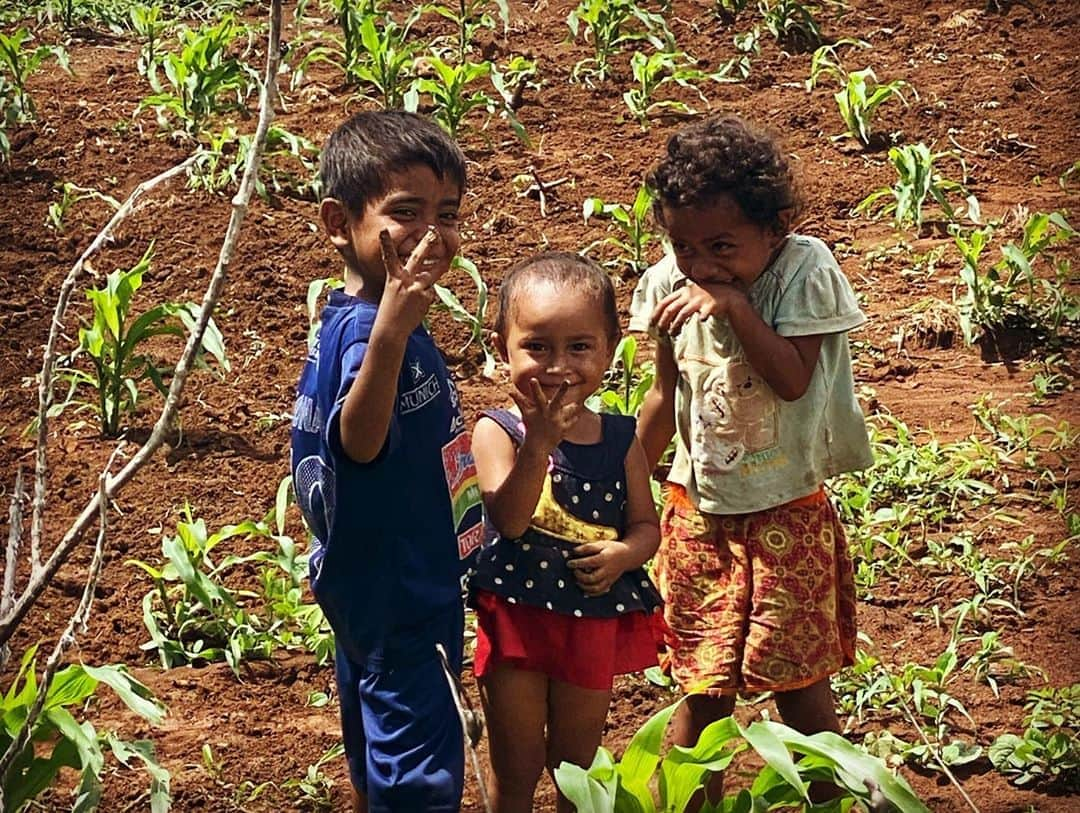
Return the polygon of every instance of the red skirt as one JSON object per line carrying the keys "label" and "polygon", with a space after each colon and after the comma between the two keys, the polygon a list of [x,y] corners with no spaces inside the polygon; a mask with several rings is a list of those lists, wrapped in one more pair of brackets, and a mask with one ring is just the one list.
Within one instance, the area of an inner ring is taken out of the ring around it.
{"label": "red skirt", "polygon": [[610,618],[575,617],[523,604],[512,604],[494,593],[477,589],[473,598],[478,624],[474,670],[478,678],[490,673],[500,663],[518,669],[541,672],[554,679],[583,688],[610,691],[614,675],[641,671],[658,663],[658,653],[664,646],[664,621],[661,613],[634,612]]}

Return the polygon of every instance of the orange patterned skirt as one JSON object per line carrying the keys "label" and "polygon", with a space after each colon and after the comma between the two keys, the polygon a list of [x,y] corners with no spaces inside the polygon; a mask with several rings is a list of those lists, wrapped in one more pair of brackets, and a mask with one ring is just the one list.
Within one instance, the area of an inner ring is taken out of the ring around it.
{"label": "orange patterned skirt", "polygon": [[856,636],[853,570],[842,527],[823,489],[813,494],[774,508],[749,514],[722,516],[701,513],[693,506],[682,486],[670,483],[661,522],[661,546],[656,556],[655,579],[665,602],[665,618],[670,629],[667,667],[675,681],[686,691],[720,695],[748,691],[788,691],[806,687],[852,663]]}

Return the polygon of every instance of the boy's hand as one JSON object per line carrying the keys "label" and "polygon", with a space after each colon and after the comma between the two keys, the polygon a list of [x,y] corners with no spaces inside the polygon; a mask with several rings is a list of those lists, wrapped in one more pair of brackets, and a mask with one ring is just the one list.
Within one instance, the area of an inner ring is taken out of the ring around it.
{"label": "boy's hand", "polygon": [[549,455],[579,418],[581,406],[563,403],[569,385],[567,381],[563,381],[550,400],[546,397],[538,380],[532,377],[529,382],[530,394],[523,394],[512,388],[510,394],[520,411],[525,428],[525,443],[540,454]]}
{"label": "boy's hand", "polygon": [[660,330],[672,335],[676,334],[687,320],[696,314],[701,320],[714,316],[727,316],[732,308],[746,302],[746,294],[741,287],[733,283],[723,283],[701,284],[690,282],[668,295],[657,304],[651,317],[651,322]]}
{"label": "boy's hand", "polygon": [[568,567],[573,571],[577,583],[587,595],[596,596],[605,594],[624,572],[632,568],[630,560],[632,556],[629,546],[623,540],[605,540],[581,544],[577,547],[568,563]]}
{"label": "boy's hand", "polygon": [[385,327],[407,337],[422,321],[435,297],[434,284],[447,269],[448,264],[439,262],[429,266],[430,254],[442,239],[436,229],[430,227],[402,266],[388,230],[381,231],[379,235],[383,263],[386,271],[386,280],[378,312],[385,321]]}

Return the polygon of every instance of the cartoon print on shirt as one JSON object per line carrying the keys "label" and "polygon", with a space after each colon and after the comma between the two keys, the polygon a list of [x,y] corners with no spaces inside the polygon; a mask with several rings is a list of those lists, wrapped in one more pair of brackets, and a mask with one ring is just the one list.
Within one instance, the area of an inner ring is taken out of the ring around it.
{"label": "cartoon print on shirt", "polygon": [[706,358],[687,355],[687,361],[697,362],[695,373],[701,377],[702,384],[691,389],[695,394],[691,404],[691,457],[703,475],[733,471],[747,456],[774,448],[779,444],[779,406],[777,396],[742,356],[724,358],[714,357]]}

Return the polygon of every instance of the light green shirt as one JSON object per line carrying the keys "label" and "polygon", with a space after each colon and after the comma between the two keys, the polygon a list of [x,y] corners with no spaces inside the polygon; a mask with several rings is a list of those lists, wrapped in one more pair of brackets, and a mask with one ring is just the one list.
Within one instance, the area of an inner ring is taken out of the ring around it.
{"label": "light green shirt", "polygon": [[[850,285],[827,246],[816,238],[791,234],[777,258],[751,286],[748,298],[760,317],[781,336],[824,335],[817,365],[804,396],[792,402],[780,399],[750,365],[727,318],[689,319],[676,336],[652,334],[660,341],[670,343],[679,373],[675,396],[676,452],[669,479],[685,487],[690,498],[704,513],[739,514],[771,508],[815,492],[827,477],[869,466],[873,462],[863,416],[855,395],[847,332],[866,322]],[[630,330],[648,332],[651,312],[661,299],[688,282],[669,255],[646,271],[636,288],[631,306]]]}

